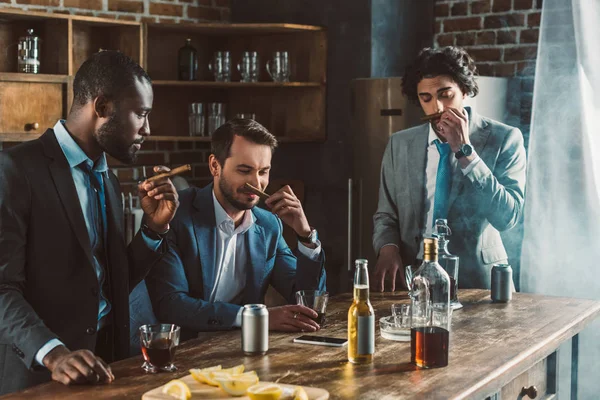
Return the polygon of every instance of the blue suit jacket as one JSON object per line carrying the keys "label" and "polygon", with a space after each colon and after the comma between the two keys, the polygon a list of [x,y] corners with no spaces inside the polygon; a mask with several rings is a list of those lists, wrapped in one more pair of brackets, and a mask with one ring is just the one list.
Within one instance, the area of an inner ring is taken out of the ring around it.
{"label": "blue suit jacket", "polygon": [[[146,281],[155,314],[161,322],[172,323],[182,326],[182,338],[194,337],[198,332],[231,329],[241,305],[218,302],[211,303],[207,300],[215,281],[216,269],[215,265],[217,232],[211,184],[202,189],[190,188],[180,192],[180,205],[171,226],[169,236],[170,250],[152,269]],[[296,290],[325,289],[324,252],[320,254],[318,261],[312,261],[299,253],[298,259],[288,247],[282,236],[282,221],[269,212],[256,207],[252,211],[256,219],[254,224],[246,233],[249,256],[246,268],[247,281],[243,297],[243,304],[262,303],[269,283],[290,303],[296,303],[294,298]]]}

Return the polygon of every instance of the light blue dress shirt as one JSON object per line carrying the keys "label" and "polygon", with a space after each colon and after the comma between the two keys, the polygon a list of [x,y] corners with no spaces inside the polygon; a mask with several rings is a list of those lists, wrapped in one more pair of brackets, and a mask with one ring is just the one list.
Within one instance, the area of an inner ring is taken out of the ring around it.
{"label": "light blue dress shirt", "polygon": [[[91,247],[98,241],[98,233],[95,228],[94,215],[97,206],[93,196],[96,195],[90,180],[90,176],[79,167],[82,163],[86,163],[93,171],[99,172],[108,180],[107,174],[108,168],[105,153],[94,163],[79,146],[64,127],[65,120],[60,120],[55,125],[53,129],[58,142],[68,162],[85,221],[87,231],[89,235]],[[105,276],[105,271],[93,253],[93,264],[100,287],[100,296],[97,329],[103,328],[106,324],[111,307],[102,290],[102,286]],[[35,359],[41,366],[44,357],[53,349],[63,343],[57,339],[52,339],[38,350]],[[148,238],[142,231],[142,237],[149,248],[155,251],[160,247],[162,240],[155,240]]]}

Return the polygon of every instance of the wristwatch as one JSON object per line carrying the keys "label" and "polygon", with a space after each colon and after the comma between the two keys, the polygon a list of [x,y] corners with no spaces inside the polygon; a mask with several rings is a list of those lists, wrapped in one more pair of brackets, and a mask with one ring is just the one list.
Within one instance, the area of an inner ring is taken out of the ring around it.
{"label": "wristwatch", "polygon": [[161,233],[153,231],[146,223],[142,223],[141,229],[144,234],[150,239],[155,240],[161,240],[165,238],[169,231],[169,229]]}
{"label": "wristwatch", "polygon": [[473,152],[474,150],[472,145],[468,144],[463,144],[460,148],[455,154],[455,159],[459,159],[466,156],[470,156]]}
{"label": "wristwatch", "polygon": [[298,235],[297,236],[298,240],[303,243],[308,244],[316,244],[318,239],[318,235],[316,229],[311,227],[310,234],[306,237]]}

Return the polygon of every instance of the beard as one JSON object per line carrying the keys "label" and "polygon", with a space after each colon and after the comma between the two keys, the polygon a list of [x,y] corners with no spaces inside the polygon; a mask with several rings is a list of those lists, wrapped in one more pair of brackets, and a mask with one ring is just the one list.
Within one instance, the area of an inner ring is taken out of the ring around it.
{"label": "beard", "polygon": [[137,158],[137,150],[134,146],[134,144],[141,144],[143,140],[128,142],[125,136],[126,129],[125,125],[115,112],[114,114],[110,116],[107,122],[100,127],[94,136],[98,144],[103,151],[121,162],[127,164],[131,164],[135,162]]}
{"label": "beard", "polygon": [[[219,188],[224,197],[229,204],[238,210],[247,210],[253,208],[258,202],[258,198],[251,202],[241,202],[235,198],[235,192],[233,188],[229,184],[223,174],[222,174],[219,181]],[[247,193],[242,191],[238,190],[237,193]]]}

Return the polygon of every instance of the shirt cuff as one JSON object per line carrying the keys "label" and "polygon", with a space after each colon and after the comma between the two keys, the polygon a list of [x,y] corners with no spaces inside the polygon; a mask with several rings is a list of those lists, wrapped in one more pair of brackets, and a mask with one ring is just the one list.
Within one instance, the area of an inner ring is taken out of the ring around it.
{"label": "shirt cuff", "polygon": [[481,160],[481,159],[475,152],[475,157],[465,168],[461,168],[461,170],[464,176],[467,176],[475,167]]}
{"label": "shirt cuff", "polygon": [[64,345],[60,340],[55,338],[56,339],[52,339],[39,349],[35,356],[35,360],[39,365],[44,366],[43,361],[43,360],[47,354],[55,348],[59,346]]}
{"label": "shirt cuff", "polygon": [[300,253],[308,258],[312,261],[318,261],[319,256],[321,252],[321,243],[318,239],[316,242],[316,248],[312,249],[308,247],[303,243],[299,241],[298,242],[298,250]]}
{"label": "shirt cuff", "polygon": [[389,244],[383,244],[385,245],[381,246],[380,250],[387,246],[393,246],[399,249],[399,246],[397,244],[391,243],[387,243]]}
{"label": "shirt cuff", "polygon": [[148,248],[154,251],[155,252],[157,252],[160,247],[162,243],[163,239],[158,240],[149,238],[142,230],[141,233],[142,237]]}
{"label": "shirt cuff", "polygon": [[238,312],[235,320],[233,324],[234,327],[241,327],[242,325],[242,317],[243,307],[241,307]]}

